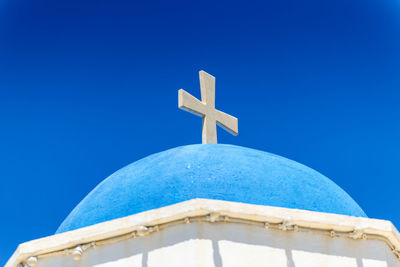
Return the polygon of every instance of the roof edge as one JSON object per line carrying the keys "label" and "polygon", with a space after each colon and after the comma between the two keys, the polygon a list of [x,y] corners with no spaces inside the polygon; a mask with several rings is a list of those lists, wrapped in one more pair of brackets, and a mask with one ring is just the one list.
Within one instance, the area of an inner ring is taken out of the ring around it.
{"label": "roof edge", "polygon": [[[30,257],[35,257],[68,249],[84,244],[117,237],[137,231],[144,227],[156,226],[192,217],[206,216],[211,214],[252,222],[267,224],[275,224],[280,227],[299,227],[330,232],[334,233],[339,232],[355,239],[360,239],[367,235],[377,236],[385,239],[393,252],[399,259],[400,253],[400,233],[390,221],[311,211],[241,203],[226,201],[206,199],[193,199],[172,205],[100,223],[90,226],[38,239],[20,244],[5,266],[10,267],[16,267]],[[208,221],[213,222],[213,220],[208,216]]]}

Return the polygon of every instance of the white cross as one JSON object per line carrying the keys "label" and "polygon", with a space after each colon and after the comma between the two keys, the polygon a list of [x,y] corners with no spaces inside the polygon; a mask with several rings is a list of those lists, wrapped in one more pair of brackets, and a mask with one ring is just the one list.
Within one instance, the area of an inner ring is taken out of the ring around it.
{"label": "white cross", "polygon": [[217,124],[229,132],[234,135],[238,135],[238,119],[221,111],[215,109],[215,77],[201,70],[199,73],[201,92],[201,101],[200,101],[182,89],[178,90],[178,107],[189,112],[202,117],[203,122],[202,135],[202,143],[217,143],[217,135],[216,124]]}

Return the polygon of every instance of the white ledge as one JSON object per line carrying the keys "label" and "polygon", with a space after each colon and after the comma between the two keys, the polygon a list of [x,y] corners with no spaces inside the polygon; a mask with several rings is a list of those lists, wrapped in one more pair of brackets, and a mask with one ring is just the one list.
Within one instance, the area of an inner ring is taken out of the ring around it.
{"label": "white ledge", "polygon": [[35,240],[20,244],[15,252],[5,266],[8,267],[16,267],[30,257],[56,252],[75,247],[82,244],[108,239],[137,231],[141,227],[163,224],[191,217],[205,216],[211,213],[215,213],[233,218],[249,221],[265,223],[288,224],[298,227],[327,231],[344,232],[361,232],[364,234],[377,236],[385,238],[394,251],[400,251],[400,234],[390,221],[349,216],[294,209],[256,205],[225,201],[204,199],[194,199],[168,206],[101,223],[67,232]]}

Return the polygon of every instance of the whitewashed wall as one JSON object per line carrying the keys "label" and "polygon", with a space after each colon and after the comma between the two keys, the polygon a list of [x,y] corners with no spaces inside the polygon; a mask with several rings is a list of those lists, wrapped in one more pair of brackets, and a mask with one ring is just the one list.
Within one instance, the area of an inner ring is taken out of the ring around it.
{"label": "whitewashed wall", "polygon": [[219,267],[250,266],[327,267],[344,267],[348,266],[361,267],[383,267],[400,266],[400,262],[393,254],[385,242],[376,240],[353,240],[349,238],[334,238],[316,233],[312,233],[272,230],[255,226],[230,223],[214,223],[198,222],[200,223],[182,224],[173,226],[145,237],[139,237],[104,246],[89,249],[84,252],[80,261],[74,261],[71,255],[67,256],[57,256],[40,259],[37,263],[36,267],[59,267],[86,266],[112,267],[123,266],[140,267],[169,266],[173,267],[186,266],[214,266]]}

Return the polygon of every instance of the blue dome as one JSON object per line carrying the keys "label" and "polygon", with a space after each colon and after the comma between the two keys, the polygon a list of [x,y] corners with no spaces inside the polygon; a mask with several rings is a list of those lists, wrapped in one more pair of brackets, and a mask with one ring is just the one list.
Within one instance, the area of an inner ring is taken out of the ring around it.
{"label": "blue dome", "polygon": [[303,165],[288,159],[272,154],[239,146],[216,144],[204,144],[183,146],[148,156],[121,169],[110,176],[102,182],[79,203],[60,226],[56,233],[63,232],[126,216],[196,198],[203,198],[282,207],[348,215],[362,217],[366,217],[365,213],[349,195],[333,182],[321,174]]}

